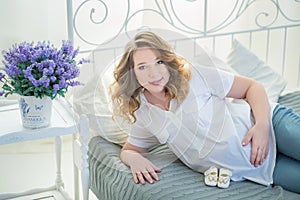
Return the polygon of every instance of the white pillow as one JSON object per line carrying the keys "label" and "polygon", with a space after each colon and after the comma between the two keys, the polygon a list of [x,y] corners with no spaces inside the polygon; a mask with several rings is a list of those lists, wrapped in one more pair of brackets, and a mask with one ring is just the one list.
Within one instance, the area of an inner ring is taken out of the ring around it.
{"label": "white pillow", "polygon": [[[110,84],[113,79],[109,77],[105,77],[103,73],[99,74],[96,73],[83,87],[77,87],[76,90],[73,90],[73,103],[74,111],[78,114],[86,114],[89,120],[90,132],[90,138],[101,135],[100,136],[111,142],[116,144],[123,145],[126,141],[128,136],[129,130],[129,124],[125,122],[115,121],[112,118],[112,112],[110,108],[110,101],[108,97],[108,89]],[[106,69],[111,72],[111,77],[113,74],[112,72],[115,65],[111,65]]]}
{"label": "white pillow", "polygon": [[206,47],[201,47],[199,51],[198,49],[197,55],[193,57],[192,62],[192,63],[199,64],[203,66],[212,67],[216,67],[229,72],[236,73],[228,64],[221,59],[215,55],[215,53],[210,50]]}
{"label": "white pillow", "polygon": [[231,51],[227,58],[227,64],[233,68],[237,73],[254,79],[259,82],[263,84],[265,88],[270,101],[273,102],[277,102],[280,95],[287,85],[287,81],[279,74],[273,70],[270,66],[260,59],[252,52],[241,44],[238,40],[234,40]]}

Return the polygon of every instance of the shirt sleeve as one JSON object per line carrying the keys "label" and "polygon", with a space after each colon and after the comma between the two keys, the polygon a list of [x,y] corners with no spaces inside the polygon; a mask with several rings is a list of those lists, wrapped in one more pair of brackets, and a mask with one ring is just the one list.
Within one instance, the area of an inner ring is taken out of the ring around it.
{"label": "shirt sleeve", "polygon": [[136,112],[137,121],[133,124],[132,124],[130,129],[130,133],[127,140],[129,143],[138,147],[145,148],[147,149],[159,143],[158,139],[146,129],[142,122],[142,117],[137,116],[142,113]]}
{"label": "shirt sleeve", "polygon": [[193,68],[195,68],[195,72],[200,76],[203,82],[210,92],[211,94],[219,97],[222,98],[226,97],[226,96],[230,90],[233,84],[234,78],[234,74],[230,72],[220,69],[216,67],[211,67],[197,66]]}

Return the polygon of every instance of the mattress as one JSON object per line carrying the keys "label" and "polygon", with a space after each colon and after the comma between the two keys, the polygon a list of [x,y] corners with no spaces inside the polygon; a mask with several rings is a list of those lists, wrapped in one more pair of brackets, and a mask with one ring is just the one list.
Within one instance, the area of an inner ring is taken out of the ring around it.
{"label": "mattress", "polygon": [[[92,138],[89,144],[89,159],[90,181],[90,188],[97,197],[101,200],[118,200],[122,199],[135,200],[147,200],[190,199],[204,199],[208,200],[223,199],[228,199],[232,200],[239,199],[247,200],[270,199],[282,199],[289,200],[300,199],[300,194],[293,193],[285,190],[279,186],[269,187],[263,186],[249,181],[237,182],[231,182],[229,189],[222,189],[215,187],[209,187],[204,184],[203,180],[204,178],[202,174],[194,171],[187,167],[179,160],[175,156],[165,145],[156,146],[150,150],[149,158],[153,163],[162,168],[162,172],[159,173],[160,180],[152,184],[143,185],[134,183],[132,177],[130,169],[121,162],[119,155],[121,150],[120,146],[107,141],[99,136]],[[296,112],[300,114],[300,91],[287,94],[279,98],[279,103],[291,108]]]}

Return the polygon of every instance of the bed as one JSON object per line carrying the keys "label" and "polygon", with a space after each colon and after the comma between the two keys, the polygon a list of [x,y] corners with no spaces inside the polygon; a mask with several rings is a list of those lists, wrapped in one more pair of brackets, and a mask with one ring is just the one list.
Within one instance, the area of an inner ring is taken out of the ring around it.
{"label": "bed", "polygon": [[108,90],[108,86],[112,80],[112,71],[122,52],[124,45],[137,31],[148,30],[156,32],[173,44],[177,52],[193,62],[211,66],[217,66],[229,71],[253,78],[264,84],[271,102],[277,102],[292,108],[300,115],[300,16],[297,11],[300,7],[300,1],[261,1],[257,0],[247,1],[193,0],[179,1],[167,0],[145,1],[125,1],[67,0],[69,39],[81,48],[81,55],[88,57],[92,61],[81,68],[81,75],[79,79],[85,86],[73,88],[68,98],[74,109],[79,126],[79,135],[74,140],[74,149],[76,173],[75,182],[76,199],[81,195],[88,200],[90,191],[99,199],[115,200],[126,199],[300,199],[300,195],[283,189],[279,186],[267,187],[248,181],[240,182],[232,182],[228,189],[222,190],[216,187],[207,187],[203,181],[203,175],[187,168],[164,144],[151,148],[148,158],[164,170],[159,174],[161,180],[153,184],[140,185],[133,183],[132,176],[129,168],[120,161],[119,156],[122,145],[126,141],[129,131],[128,125],[119,120],[112,121]]}

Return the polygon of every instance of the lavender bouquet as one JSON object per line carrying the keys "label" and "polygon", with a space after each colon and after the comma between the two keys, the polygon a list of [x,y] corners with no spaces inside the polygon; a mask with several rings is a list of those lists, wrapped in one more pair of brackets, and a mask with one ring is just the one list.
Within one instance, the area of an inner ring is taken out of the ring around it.
{"label": "lavender bouquet", "polygon": [[48,96],[52,99],[59,95],[64,97],[67,91],[69,86],[76,86],[81,84],[74,79],[79,76],[80,71],[78,65],[82,64],[86,60],[82,59],[77,63],[75,58],[78,54],[79,49],[75,49],[70,41],[63,41],[60,49],[56,48],[48,42],[38,42],[37,44],[26,42],[13,45],[12,48],[7,51],[2,51],[4,68],[0,68],[4,73],[0,73],[0,80],[3,84],[2,87],[3,91],[0,90],[0,96],[4,95],[6,97],[14,93],[25,96],[34,96],[40,98]]}

